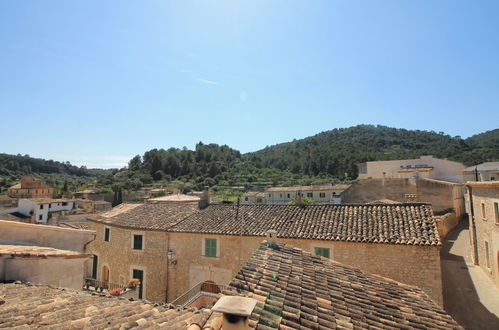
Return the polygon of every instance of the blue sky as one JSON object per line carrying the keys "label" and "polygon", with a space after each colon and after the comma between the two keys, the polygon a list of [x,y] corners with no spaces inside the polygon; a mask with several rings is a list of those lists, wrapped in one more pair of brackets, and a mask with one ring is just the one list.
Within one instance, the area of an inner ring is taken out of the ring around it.
{"label": "blue sky", "polygon": [[465,137],[499,127],[499,1],[256,1],[217,0],[193,1],[30,1],[2,0],[0,6],[0,152],[29,155],[95,167],[122,166],[131,157],[153,148],[184,147],[193,148],[196,142],[226,144],[243,152],[254,151],[266,146],[312,135],[330,129],[361,124],[377,124],[410,129],[432,130]]}

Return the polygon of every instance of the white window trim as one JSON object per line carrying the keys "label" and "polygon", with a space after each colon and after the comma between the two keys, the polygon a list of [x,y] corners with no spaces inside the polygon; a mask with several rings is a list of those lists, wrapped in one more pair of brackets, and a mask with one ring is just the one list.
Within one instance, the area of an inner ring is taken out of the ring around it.
{"label": "white window trim", "polygon": [[[216,237],[203,237],[202,240],[202,249],[201,254],[203,257],[212,259],[213,258],[220,258],[220,245],[219,241],[221,241]],[[216,257],[209,257],[205,255],[205,239],[215,239],[216,241]]]}
{"label": "white window trim", "polygon": [[[132,251],[137,251],[135,252],[144,251],[146,246],[145,241],[146,239],[145,232],[141,231],[132,231],[130,236],[131,242],[130,246]],[[142,249],[138,250],[139,249],[134,249],[134,235],[141,235],[142,237]]]}
{"label": "white window trim", "polygon": [[[103,233],[103,240],[101,241],[105,242],[111,242],[112,240],[111,227],[107,226],[104,226]],[[105,239],[105,233],[106,229],[109,229],[109,240],[107,241]]]}

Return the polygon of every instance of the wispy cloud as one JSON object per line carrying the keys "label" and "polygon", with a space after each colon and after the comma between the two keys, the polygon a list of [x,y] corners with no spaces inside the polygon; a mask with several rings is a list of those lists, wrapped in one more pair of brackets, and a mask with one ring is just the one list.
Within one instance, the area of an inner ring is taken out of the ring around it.
{"label": "wispy cloud", "polygon": [[200,83],[208,85],[220,85],[222,84],[216,81],[206,79],[202,78],[196,78],[195,80]]}

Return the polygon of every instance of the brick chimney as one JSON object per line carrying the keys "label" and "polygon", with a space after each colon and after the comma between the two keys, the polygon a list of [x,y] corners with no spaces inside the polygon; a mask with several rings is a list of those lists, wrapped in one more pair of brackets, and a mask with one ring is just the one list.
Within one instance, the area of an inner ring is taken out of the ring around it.
{"label": "brick chimney", "polygon": [[301,191],[298,191],[295,197],[295,205],[301,207],[303,206],[302,200],[302,196]]}
{"label": "brick chimney", "polygon": [[222,330],[242,330],[249,329],[249,323],[248,318],[251,314],[256,305],[257,301],[254,299],[245,297],[237,296],[222,296],[213,307],[211,311],[219,312],[223,313]]}
{"label": "brick chimney", "polygon": [[203,191],[200,197],[200,200],[198,204],[200,209],[203,209],[210,205],[210,197],[209,188],[208,186],[204,186],[203,189]]}

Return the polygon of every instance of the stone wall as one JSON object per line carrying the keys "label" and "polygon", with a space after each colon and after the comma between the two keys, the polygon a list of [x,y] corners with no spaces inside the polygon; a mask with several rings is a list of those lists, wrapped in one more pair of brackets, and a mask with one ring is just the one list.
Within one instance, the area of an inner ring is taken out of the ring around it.
{"label": "stone wall", "polygon": [[430,203],[435,213],[439,213],[454,209],[459,220],[464,214],[464,185],[449,182],[430,179],[407,179],[391,178],[389,179],[371,179],[359,180],[343,193],[342,203],[363,203],[386,199],[401,202],[408,202],[407,195],[415,195],[415,200],[410,201]]}
{"label": "stone wall", "polygon": [[61,287],[77,289],[81,289],[83,285],[83,271],[85,258],[70,258],[58,257],[46,258],[0,257],[0,280],[11,281],[18,280],[26,282],[30,282],[35,284],[52,285],[57,287]]}
{"label": "stone wall", "polygon": [[[476,233],[476,246],[479,260],[475,260],[486,275],[490,277],[496,286],[499,287],[499,224],[496,224],[494,203],[499,203],[499,187],[495,188],[480,188],[472,186],[474,214]],[[486,241],[489,248],[488,257],[486,253]],[[485,215],[482,214],[482,203],[484,207]],[[489,265],[487,267],[487,256]]]}
{"label": "stone wall", "polygon": [[435,216],[437,226],[437,230],[441,239],[444,239],[451,230],[457,226],[458,222],[459,222],[455,212],[453,211],[440,216]]}
{"label": "stone wall", "polygon": [[352,185],[349,189],[344,192],[342,202],[345,203],[364,203],[384,199],[388,199],[401,202],[406,202],[406,194],[417,194],[416,179],[402,179],[392,178],[390,179],[371,179],[359,180]]}
{"label": "stone wall", "polygon": [[10,221],[0,220],[0,241],[6,242],[29,243],[35,245],[51,247],[59,249],[81,252],[83,252],[85,244],[94,238],[94,233],[91,231],[64,228],[53,226],[32,224]]}

